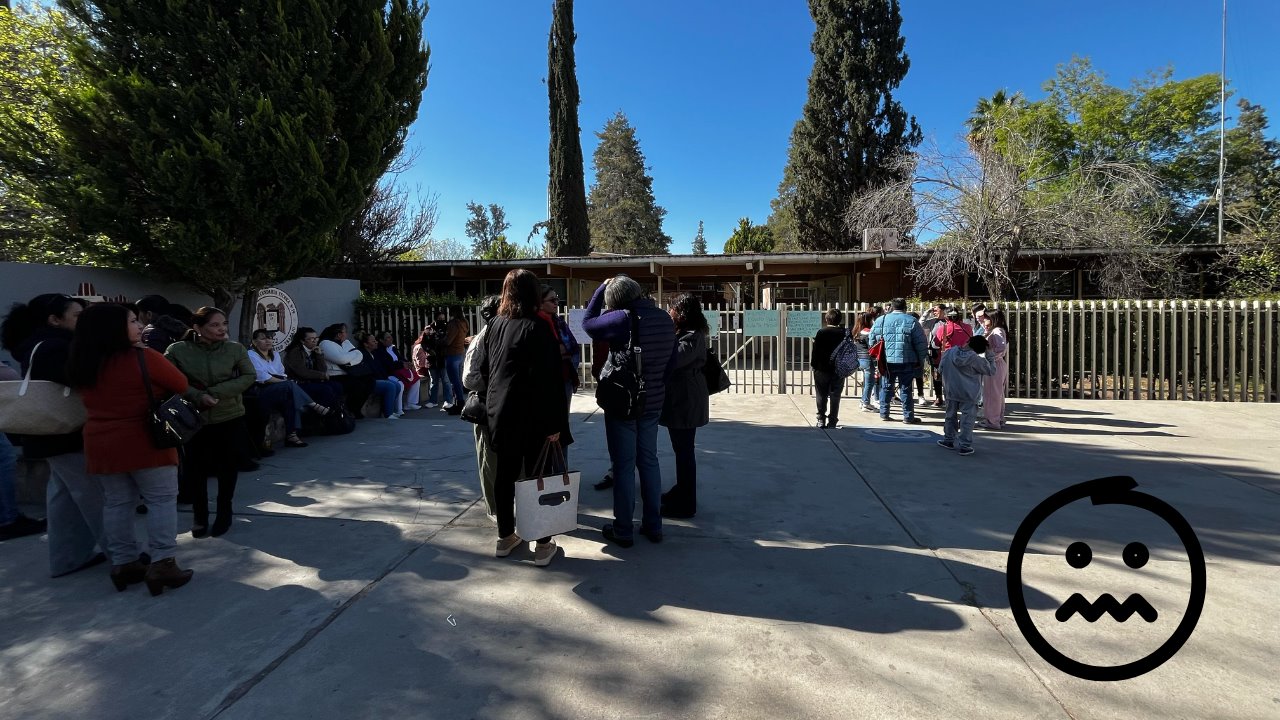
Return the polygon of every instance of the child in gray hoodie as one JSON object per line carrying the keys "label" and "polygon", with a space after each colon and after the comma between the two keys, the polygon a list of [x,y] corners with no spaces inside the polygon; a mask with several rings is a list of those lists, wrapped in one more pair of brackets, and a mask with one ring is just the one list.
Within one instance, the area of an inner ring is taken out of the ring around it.
{"label": "child in gray hoodie", "polygon": [[957,449],[960,455],[973,455],[972,438],[978,400],[982,397],[982,376],[995,374],[996,370],[993,361],[985,356],[988,344],[984,336],[972,336],[966,345],[950,347],[942,356],[939,365],[943,380],[943,386],[947,389],[944,428],[944,439],[937,442],[940,446],[950,449]]}

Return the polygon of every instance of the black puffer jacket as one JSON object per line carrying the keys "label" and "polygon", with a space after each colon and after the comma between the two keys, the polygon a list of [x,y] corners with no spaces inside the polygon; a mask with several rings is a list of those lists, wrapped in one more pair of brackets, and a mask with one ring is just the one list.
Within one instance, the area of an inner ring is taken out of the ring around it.
{"label": "black puffer jacket", "polygon": [[[13,354],[20,361],[24,376],[30,363],[32,379],[51,381],[65,385],[69,382],[66,371],[72,331],[46,326],[36,330],[31,337],[20,345]],[[42,459],[84,450],[81,430],[63,435],[37,436],[22,436],[23,455],[29,459]],[[32,363],[32,351],[39,342],[39,347]]]}
{"label": "black puffer jacket", "polygon": [[163,354],[171,344],[179,341],[189,329],[178,320],[168,315],[161,315],[156,317],[154,322],[143,329],[142,338],[143,344]]}

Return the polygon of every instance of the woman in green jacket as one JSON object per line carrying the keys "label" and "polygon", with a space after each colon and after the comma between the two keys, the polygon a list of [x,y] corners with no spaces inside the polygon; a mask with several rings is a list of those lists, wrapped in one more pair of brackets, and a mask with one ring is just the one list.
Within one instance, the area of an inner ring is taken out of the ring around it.
{"label": "woman in green jacket", "polygon": [[[228,339],[227,314],[216,308],[203,306],[193,314],[190,328],[183,340],[169,346],[165,356],[188,377],[190,385],[184,397],[201,408],[207,422],[186,445],[184,451],[183,473],[188,495],[193,499],[192,537],[221,536],[229,530],[232,520],[232,502],[238,477],[238,452],[244,433],[244,410],[242,395],[255,381],[256,373],[244,346]],[[211,474],[217,478],[218,486],[216,517],[211,530],[208,523],[208,478]]]}

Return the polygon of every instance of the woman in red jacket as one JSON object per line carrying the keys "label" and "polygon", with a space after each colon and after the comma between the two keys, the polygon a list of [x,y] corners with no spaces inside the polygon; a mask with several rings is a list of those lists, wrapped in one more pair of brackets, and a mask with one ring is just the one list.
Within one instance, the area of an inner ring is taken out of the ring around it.
{"label": "woman in red jacket", "polygon": [[[175,449],[156,449],[151,439],[147,422],[152,408],[143,376],[143,365],[156,402],[188,389],[187,378],[160,353],[141,346],[142,326],[132,311],[122,305],[104,304],[89,306],[80,317],[71,343],[68,371],[70,383],[81,391],[88,417],[83,431],[87,472],[102,485],[105,497],[104,526],[111,563],[111,580],[119,592],[129,585],[145,581],[152,595],[187,584],[194,572],[180,569],[175,562],[177,513],[178,457]],[[148,509],[146,517],[150,562],[149,566],[134,535],[135,505],[140,494]]]}

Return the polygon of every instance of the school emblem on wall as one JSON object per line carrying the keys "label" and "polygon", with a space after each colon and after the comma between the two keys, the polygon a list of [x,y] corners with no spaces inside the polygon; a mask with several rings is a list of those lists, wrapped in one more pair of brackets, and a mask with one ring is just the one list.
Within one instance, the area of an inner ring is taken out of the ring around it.
{"label": "school emblem on wall", "polygon": [[253,329],[266,329],[273,334],[274,350],[282,353],[291,341],[299,326],[299,318],[296,307],[291,297],[280,288],[266,288],[258,292]]}

